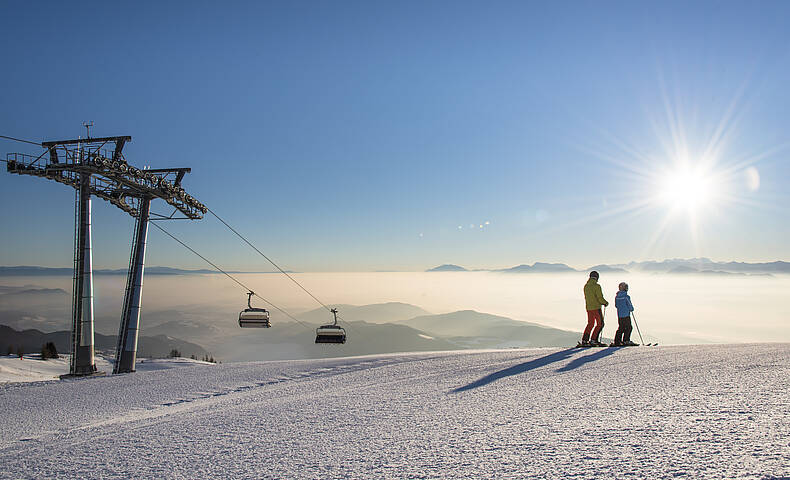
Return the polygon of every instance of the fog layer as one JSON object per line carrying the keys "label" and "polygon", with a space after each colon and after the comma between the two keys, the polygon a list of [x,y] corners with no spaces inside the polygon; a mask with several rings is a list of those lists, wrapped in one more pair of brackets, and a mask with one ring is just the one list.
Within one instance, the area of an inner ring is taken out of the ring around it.
{"label": "fog layer", "polygon": [[[710,276],[630,274],[603,274],[600,281],[605,296],[612,304],[606,311],[607,324],[604,334],[611,337],[616,327],[614,297],[619,281],[628,282],[638,324],[646,338],[668,343],[790,341],[790,303],[787,299],[790,283],[790,276]],[[401,302],[416,305],[432,313],[443,313],[461,310],[473,310],[580,332],[586,321],[582,291],[585,274],[508,274],[489,272],[458,272],[424,273],[383,272],[378,273],[312,273],[294,274],[295,278],[327,304],[362,305],[387,302]],[[182,321],[191,317],[203,324],[210,323],[216,330],[228,333],[236,327],[237,312],[246,306],[246,294],[240,287],[222,275],[151,276],[144,281],[142,332],[172,319]],[[7,286],[25,286],[65,290],[58,295],[0,296],[0,307],[5,313],[2,323],[9,323],[9,312],[26,312],[14,326],[47,330],[69,327],[71,278],[66,277],[4,277],[0,283]],[[241,274],[238,278],[258,293],[296,316],[320,306],[281,274]],[[97,275],[95,281],[96,329],[103,334],[116,334],[126,277],[119,275]],[[260,305],[271,309],[274,327],[288,319],[259,300]]]}

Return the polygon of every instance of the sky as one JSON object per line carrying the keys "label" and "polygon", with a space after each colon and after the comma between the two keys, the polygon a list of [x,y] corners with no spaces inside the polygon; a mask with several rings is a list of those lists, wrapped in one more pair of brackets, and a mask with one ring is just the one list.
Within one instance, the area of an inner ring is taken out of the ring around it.
{"label": "sky", "polygon": [[[499,268],[538,261],[561,262],[580,268],[602,263],[703,256],[719,260],[762,261],[788,260],[789,162],[790,57],[787,2],[302,2],[145,2],[123,3],[3,2],[0,6],[0,63],[0,134],[35,141],[78,137],[84,121],[94,121],[92,136],[131,135],[124,153],[135,166],[192,167],[182,185],[285,267],[302,271],[420,270],[448,262],[472,268]],[[71,266],[75,193],[62,184],[0,172],[0,265]],[[161,225],[224,268],[258,272],[271,267],[212,217],[193,222],[171,222]],[[104,201],[93,200],[94,268],[127,267],[134,219]],[[190,268],[207,267],[201,260],[152,227],[146,264]],[[0,139],[0,152],[41,153],[37,147]]]}

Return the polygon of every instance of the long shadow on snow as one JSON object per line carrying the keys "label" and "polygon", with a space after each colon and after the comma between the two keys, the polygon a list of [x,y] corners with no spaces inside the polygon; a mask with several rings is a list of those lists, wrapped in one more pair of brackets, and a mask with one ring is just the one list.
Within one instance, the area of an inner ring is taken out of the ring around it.
{"label": "long shadow on snow", "polygon": [[[578,349],[570,348],[533,360],[495,372],[467,385],[451,390],[455,393],[469,390],[483,386],[505,377],[519,374],[566,359]],[[585,364],[605,357],[613,354],[617,350],[614,348],[606,348],[595,353],[574,359],[565,366],[557,370],[559,372],[564,372],[572,370]]]}
{"label": "long shadow on snow", "polygon": [[564,372],[572,370],[577,368],[587,363],[595,361],[615,353],[617,349],[615,348],[606,348],[596,352],[592,354],[576,358],[570,362],[566,365],[558,369],[557,368],[557,372]]}
{"label": "long shadow on snow", "polygon": [[480,387],[506,377],[523,373],[568,358],[576,349],[570,348],[539,358],[522,363],[490,374],[476,381],[464,386],[456,388],[451,392],[456,393]]}

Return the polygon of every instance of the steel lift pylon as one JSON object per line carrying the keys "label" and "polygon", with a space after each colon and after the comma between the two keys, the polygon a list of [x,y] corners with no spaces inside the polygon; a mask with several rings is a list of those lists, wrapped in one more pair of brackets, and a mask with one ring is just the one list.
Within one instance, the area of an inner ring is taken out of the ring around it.
{"label": "steel lift pylon", "polygon": [[92,254],[91,205],[90,178],[91,174],[87,173],[80,173],[78,179],[78,186],[76,192],[76,207],[74,265],[74,277],[73,288],[71,349],[72,353],[69,374],[74,376],[89,375],[97,373],[94,353],[93,284]]}
{"label": "steel lift pylon", "polygon": [[[62,377],[98,374],[95,362],[94,337],[93,274],[91,226],[91,201],[93,196],[107,201],[135,217],[135,227],[120,325],[113,373],[126,373],[135,371],[135,365],[139,332],[145,257],[149,220],[199,219],[208,211],[205,206],[184,191],[180,184],[189,168],[151,169],[138,169],[128,164],[122,154],[123,146],[132,139],[128,136],[92,138],[88,136],[82,139],[43,142],[44,152],[37,156],[20,153],[7,153],[7,171],[11,173],[38,176],[71,186],[76,190],[71,348],[72,355],[69,374]],[[168,216],[150,212],[151,202],[157,198],[161,199],[175,209]]]}
{"label": "steel lift pylon", "polygon": [[116,358],[113,373],[126,373],[135,371],[135,367],[141,310],[145,252],[146,248],[151,197],[140,198],[140,206],[136,220],[129,268],[116,350]]}

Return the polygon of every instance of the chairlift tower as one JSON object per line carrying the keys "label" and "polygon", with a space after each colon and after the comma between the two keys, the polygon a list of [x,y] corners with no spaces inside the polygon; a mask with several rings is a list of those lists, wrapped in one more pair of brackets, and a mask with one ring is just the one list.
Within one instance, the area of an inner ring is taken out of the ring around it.
{"label": "chairlift tower", "polygon": [[[182,219],[199,220],[207,212],[207,208],[181,188],[181,181],[191,168],[139,169],[128,164],[122,153],[125,144],[131,141],[131,136],[90,137],[91,122],[83,124],[89,135],[85,138],[42,142],[41,146],[45,149],[39,156],[17,153],[7,153],[7,169],[9,173],[37,176],[73,187],[76,192],[71,348],[72,353],[69,376],[92,375],[98,373],[95,365],[91,217],[91,200],[93,196],[109,202],[135,218],[130,261],[117,344],[115,363],[113,373],[127,373],[135,370],[141,306],[145,254],[149,221]],[[174,209],[170,215],[150,213],[151,201],[158,198],[163,200]]]}

